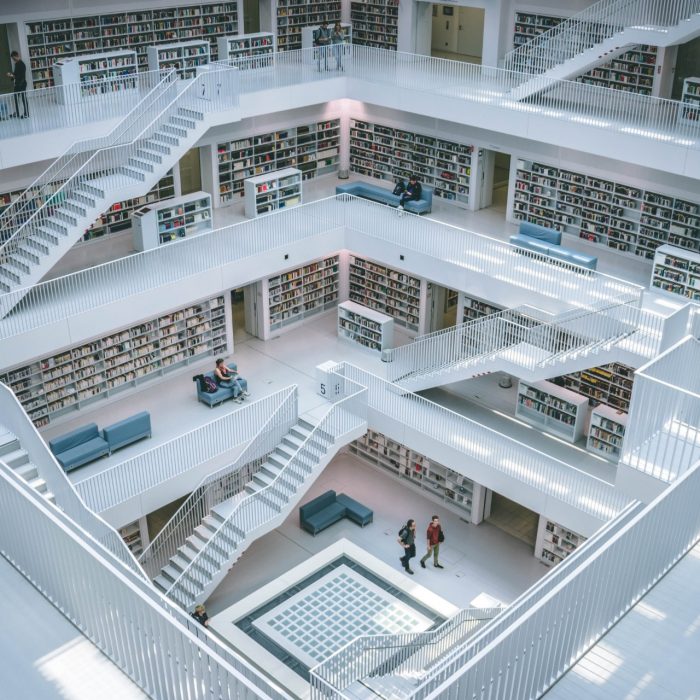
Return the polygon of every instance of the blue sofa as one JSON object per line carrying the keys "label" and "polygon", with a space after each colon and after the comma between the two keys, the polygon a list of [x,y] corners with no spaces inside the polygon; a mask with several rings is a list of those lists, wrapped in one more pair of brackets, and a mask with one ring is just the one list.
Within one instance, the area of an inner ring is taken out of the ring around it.
{"label": "blue sofa", "polygon": [[[336,186],[336,194],[348,194],[367,199],[391,206],[398,207],[400,201],[400,197],[385,189],[376,185],[359,181]],[[433,193],[432,189],[422,185],[422,195],[421,199],[406,202],[404,206],[405,210],[419,215],[431,212]]]}
{"label": "blue sofa", "polygon": [[326,528],[345,517],[349,519],[363,527],[373,521],[373,511],[345,494],[337,494],[334,490],[330,490],[305,504],[299,508],[300,526],[314,536]]}
{"label": "blue sofa", "polygon": [[[216,377],[213,370],[200,375],[195,375],[192,380],[196,382],[197,388],[197,396],[198,400],[206,404],[211,408],[227,400],[237,398],[240,392],[235,386],[228,387],[217,385],[217,391],[213,393],[209,393],[203,390],[203,386],[202,377],[210,377],[216,384]],[[241,377],[238,377],[243,390],[247,391],[248,387],[247,380]],[[236,371],[238,366],[234,363],[227,365],[229,369]]]}
{"label": "blue sofa", "polygon": [[88,424],[49,441],[49,447],[64,470],[68,472],[145,437],[151,437],[152,433],[151,428],[150,413],[144,411],[109,426],[100,431],[95,423]]}
{"label": "blue sofa", "polygon": [[573,264],[591,270],[595,270],[597,266],[597,257],[589,255],[561,246],[561,232],[550,229],[543,226],[524,221],[520,223],[518,234],[510,236],[510,243],[516,247],[549,256],[557,260]]}

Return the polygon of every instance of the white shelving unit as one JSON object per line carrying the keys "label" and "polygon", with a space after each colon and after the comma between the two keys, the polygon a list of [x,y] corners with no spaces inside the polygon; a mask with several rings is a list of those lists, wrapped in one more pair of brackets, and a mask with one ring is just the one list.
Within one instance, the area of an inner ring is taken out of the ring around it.
{"label": "white shelving unit", "polygon": [[515,415],[524,421],[549,433],[554,434],[570,442],[574,443],[582,437],[585,428],[588,411],[588,399],[569,390],[546,381],[527,383],[521,380],[519,384]]}
{"label": "white shelving unit", "polygon": [[498,306],[477,298],[470,297],[460,291],[458,302],[458,309],[461,309],[461,316],[458,311],[457,322],[462,323],[496,313],[503,311],[504,307]]}
{"label": "white shelving unit", "polygon": [[628,414],[607,406],[601,405],[592,410],[587,443],[587,449],[591,452],[616,463],[619,459],[625,432]]}
{"label": "white shelving unit", "polygon": [[274,34],[270,32],[259,32],[233,36],[221,37],[217,38],[218,61],[228,61],[234,64],[240,69],[251,69],[274,67],[275,39]]}
{"label": "white shelving unit", "polygon": [[284,169],[245,179],[244,185],[245,207],[245,213],[247,217],[254,218],[262,214],[268,213],[282,209],[297,206],[302,203],[302,171],[295,168],[284,168]]}
{"label": "white shelving unit", "polygon": [[195,76],[198,67],[209,64],[210,60],[210,43],[206,40],[192,40],[147,47],[148,69],[154,71],[165,71],[176,68],[180,79],[188,79]]}
{"label": "white shelving unit", "polygon": [[393,476],[421,493],[424,497],[456,513],[463,519],[476,525],[483,519],[484,501],[486,489],[463,475],[420,454],[376,431],[370,430],[363,437],[352,442],[348,447],[349,452],[361,458],[366,462]]}
{"label": "white shelving unit", "polygon": [[689,77],[684,80],[683,87],[681,102],[688,106],[681,109],[681,120],[691,124],[696,124],[700,119],[700,78],[696,77]]}
{"label": "white shelving unit", "polygon": [[587,538],[572,531],[540,515],[535,547],[535,557],[549,566],[556,565],[583,544]]}
{"label": "white shelving unit", "polygon": [[149,544],[147,518],[143,517],[120,528],[118,532],[134,556],[138,558]]}
{"label": "white shelving unit", "polygon": [[[135,51],[120,50],[109,52],[62,59],[53,64],[52,68],[54,84],[59,87],[81,84],[80,94],[83,97],[136,88],[136,80],[113,82],[113,78],[124,78],[137,73],[138,69],[137,55]],[[58,94],[63,98],[66,97],[61,90]]]}
{"label": "white shelving unit", "polygon": [[682,296],[691,301],[700,303],[700,253],[693,252],[669,245],[665,245],[658,248],[655,253],[652,271],[650,287],[675,296]]}
{"label": "white shelving unit", "polygon": [[347,301],[338,305],[338,336],[361,345],[373,351],[380,353],[384,350],[393,348],[393,332],[394,320],[389,316],[351,301]]}
{"label": "white shelving unit", "polygon": [[394,0],[352,0],[350,14],[353,30],[352,44],[391,50],[397,50],[399,3]]}
{"label": "white shelving unit", "polygon": [[555,27],[566,18],[542,14],[525,12],[516,12],[513,39],[513,46],[516,48],[530,41],[541,34]]}
{"label": "white shelving unit", "polygon": [[378,179],[393,181],[398,178],[406,180],[412,174],[416,174],[422,184],[432,188],[434,195],[463,208],[469,208],[472,204],[470,196],[472,188],[472,160],[473,146],[446,140],[438,137],[353,118],[350,123],[350,169],[355,172]]}
{"label": "white shelving unit", "polygon": [[577,82],[613,89],[647,95],[653,95],[657,58],[657,47],[648,45],[636,45],[621,55],[610,61],[597,66],[578,78]]}
{"label": "white shelving unit", "polygon": [[376,310],[393,318],[396,324],[405,327],[409,332],[420,333],[424,331],[427,286],[425,281],[400,271],[385,266],[352,254],[349,263],[349,299],[366,307]]}
{"label": "white shelving unit", "polygon": [[47,424],[62,415],[116,394],[208,355],[225,355],[229,344],[228,317],[223,296],[216,296],[116,331],[107,336],[95,338],[85,343],[69,347],[54,355],[37,359],[29,364],[13,368],[0,375],[0,381],[9,386],[37,427]]}
{"label": "white shelving unit", "polygon": [[208,193],[200,191],[145,207],[134,212],[132,219],[132,231],[134,247],[140,251],[152,249],[169,242],[208,231],[212,229],[212,200]]}
{"label": "white shelving unit", "polygon": [[257,305],[259,332],[264,340],[269,340],[273,333],[288,331],[301,321],[325,311],[332,309],[337,305],[340,296],[341,262],[340,255],[336,254],[286,271],[258,283],[257,295],[260,301]]}

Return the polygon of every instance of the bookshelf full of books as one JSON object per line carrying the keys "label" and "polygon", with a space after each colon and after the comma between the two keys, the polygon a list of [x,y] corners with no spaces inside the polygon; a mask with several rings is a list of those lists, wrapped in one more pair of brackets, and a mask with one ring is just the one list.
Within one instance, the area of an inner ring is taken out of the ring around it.
{"label": "bookshelf full of books", "polygon": [[651,277],[651,287],[669,294],[684,297],[692,302],[700,303],[700,253],[685,250],[669,245],[664,245],[656,249]]}
{"label": "bookshelf full of books", "polygon": [[393,347],[393,332],[394,320],[390,317],[377,311],[363,306],[352,301],[347,301],[338,305],[338,336],[342,338],[358,344],[365,348],[378,353]]}
{"label": "bookshelf full of books", "polygon": [[600,405],[592,410],[587,442],[587,450],[617,464],[619,459],[624,438],[628,414],[604,405]]}
{"label": "bookshelf full of books", "polygon": [[324,2],[320,0],[268,0],[260,3],[261,28],[270,31],[275,31],[277,38],[277,46],[279,51],[295,50],[302,48],[302,28],[308,26],[315,26],[327,21],[331,27],[337,21],[341,21],[341,0],[331,0]]}
{"label": "bookshelf full of books", "polygon": [[[80,83],[80,96],[85,97],[123,90],[133,89],[137,87],[136,79],[125,79],[131,76],[135,76],[138,70],[137,56],[135,51],[123,50],[86,55],[58,60],[52,67],[54,84],[58,86],[68,87]],[[71,100],[73,93],[58,92],[59,99]]]}
{"label": "bookshelf full of books", "polygon": [[245,213],[250,219],[271,212],[300,205],[302,201],[302,172],[295,168],[284,168],[284,169],[248,178],[244,182],[245,206]]}
{"label": "bookshelf full of books", "polygon": [[458,307],[462,309],[461,320],[459,314],[457,318],[459,322],[463,323],[502,311],[505,308],[480,299],[469,296],[460,291]]}
{"label": "bookshelf full of books", "polygon": [[681,100],[683,104],[680,119],[690,124],[696,124],[700,119],[700,78],[696,77],[689,77],[684,80]]}
{"label": "bookshelf full of books", "polygon": [[555,383],[593,400],[594,402],[604,404],[616,410],[629,411],[634,377],[634,368],[620,363],[614,362],[561,376],[553,380]]}
{"label": "bookshelf full of books", "polygon": [[352,0],[350,14],[353,31],[353,44],[373,47],[388,50],[397,50],[398,32],[398,22],[399,2],[395,0]]}
{"label": "bookshelf full of books", "polygon": [[180,79],[188,79],[194,77],[197,73],[197,68],[209,64],[210,60],[210,42],[206,40],[190,40],[177,42],[148,47],[147,52],[149,70],[165,72],[175,69]]}
{"label": "bookshelf full of books", "polygon": [[563,526],[540,515],[535,547],[535,556],[548,566],[556,565],[572,553],[585,542],[587,538]]}
{"label": "bookshelf full of books", "polygon": [[275,38],[271,32],[257,32],[235,36],[219,37],[217,41],[219,61],[227,61],[236,66],[241,70],[270,67],[274,66]]}

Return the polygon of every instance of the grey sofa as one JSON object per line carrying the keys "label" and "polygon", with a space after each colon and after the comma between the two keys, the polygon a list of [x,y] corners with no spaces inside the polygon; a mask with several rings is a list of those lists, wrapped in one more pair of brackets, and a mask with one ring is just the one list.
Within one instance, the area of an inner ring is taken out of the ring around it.
{"label": "grey sofa", "polygon": [[331,525],[345,517],[349,519],[363,527],[373,521],[373,511],[345,494],[338,494],[333,490],[329,490],[299,508],[300,526],[315,536],[317,534]]}
{"label": "grey sofa", "polygon": [[[359,181],[336,186],[336,194],[348,194],[367,199],[391,206],[398,207],[400,200],[400,196],[394,194],[388,190],[373,184]],[[422,194],[421,199],[408,201],[404,204],[404,210],[417,214],[423,214],[431,212],[433,193],[432,189],[422,185]]]}

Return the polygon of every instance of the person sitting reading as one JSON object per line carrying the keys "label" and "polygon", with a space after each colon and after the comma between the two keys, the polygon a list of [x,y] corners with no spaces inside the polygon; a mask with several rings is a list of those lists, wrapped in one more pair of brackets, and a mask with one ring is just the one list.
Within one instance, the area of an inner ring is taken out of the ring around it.
{"label": "person sitting reading", "polygon": [[220,358],[216,360],[215,372],[216,382],[221,386],[234,388],[234,398],[238,403],[242,402],[244,397],[251,396],[247,389],[247,381],[239,375],[237,371],[225,365],[224,360]]}
{"label": "person sitting reading", "polygon": [[422,188],[415,175],[411,175],[405,191],[402,195],[398,207],[403,208],[406,201],[413,201],[420,200],[422,195]]}

